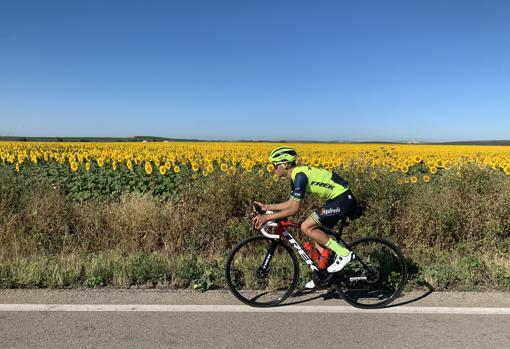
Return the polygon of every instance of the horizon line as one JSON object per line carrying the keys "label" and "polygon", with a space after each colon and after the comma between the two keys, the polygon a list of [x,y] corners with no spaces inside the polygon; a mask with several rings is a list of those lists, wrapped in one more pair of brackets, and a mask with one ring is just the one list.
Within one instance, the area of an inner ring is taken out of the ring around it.
{"label": "horizon line", "polygon": [[282,139],[278,140],[256,139],[237,139],[233,140],[217,139],[183,138],[178,138],[155,136],[121,136],[117,137],[113,136],[0,136],[0,141],[4,140],[17,141],[21,142],[26,141],[36,141],[37,139],[46,140],[50,142],[57,142],[66,140],[72,142],[86,142],[90,140],[118,140],[127,141],[132,140],[158,142],[170,141],[189,142],[243,142],[266,143],[359,143],[382,144],[388,143],[393,144],[465,144],[490,143],[497,143],[491,145],[510,145],[510,140],[500,139],[467,140],[445,141],[408,140],[389,141],[375,140],[358,141],[352,140],[315,140],[311,139],[305,140]]}

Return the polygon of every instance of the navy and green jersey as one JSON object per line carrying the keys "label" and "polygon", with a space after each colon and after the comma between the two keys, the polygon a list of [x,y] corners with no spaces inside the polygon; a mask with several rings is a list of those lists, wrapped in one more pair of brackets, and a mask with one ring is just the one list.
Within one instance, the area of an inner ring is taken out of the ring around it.
{"label": "navy and green jersey", "polygon": [[303,200],[307,191],[317,195],[321,198],[328,200],[332,199],[345,192],[349,189],[348,184],[344,179],[337,174],[324,169],[307,166],[299,166],[293,169],[291,179],[291,186],[292,190],[291,194],[291,198],[297,200]]}

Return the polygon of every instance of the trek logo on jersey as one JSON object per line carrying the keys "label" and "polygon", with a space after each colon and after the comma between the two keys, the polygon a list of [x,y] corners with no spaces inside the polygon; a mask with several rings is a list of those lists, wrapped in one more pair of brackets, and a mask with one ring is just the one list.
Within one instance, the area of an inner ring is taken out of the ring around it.
{"label": "trek logo on jersey", "polygon": [[321,212],[321,216],[328,216],[336,214],[341,212],[341,208],[336,208],[326,209],[322,208]]}
{"label": "trek logo on jersey", "polygon": [[311,185],[315,185],[323,187],[329,189],[334,189],[334,186],[330,184],[321,182],[313,181],[312,180]]}

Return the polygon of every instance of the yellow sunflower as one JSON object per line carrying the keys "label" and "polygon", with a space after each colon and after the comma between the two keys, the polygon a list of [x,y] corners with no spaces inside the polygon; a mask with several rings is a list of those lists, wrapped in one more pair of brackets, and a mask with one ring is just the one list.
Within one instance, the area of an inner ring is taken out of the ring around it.
{"label": "yellow sunflower", "polygon": [[228,168],[227,173],[227,175],[231,176],[235,175],[236,171],[236,168],[234,166],[230,166],[232,167]]}
{"label": "yellow sunflower", "polygon": [[146,174],[151,174],[152,172],[152,166],[150,162],[146,161],[145,164],[145,166],[144,166]]}
{"label": "yellow sunflower", "polygon": [[400,167],[401,172],[406,173],[409,171],[409,167],[404,164],[403,163]]}

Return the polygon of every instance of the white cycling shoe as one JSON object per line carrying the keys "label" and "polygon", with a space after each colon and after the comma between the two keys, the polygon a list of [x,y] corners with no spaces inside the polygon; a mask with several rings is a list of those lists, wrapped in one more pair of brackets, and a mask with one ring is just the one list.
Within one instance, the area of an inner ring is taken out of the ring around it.
{"label": "white cycling shoe", "polygon": [[315,284],[313,280],[311,280],[309,281],[303,285],[303,289],[310,290],[312,290],[316,288]]}
{"label": "white cycling shoe", "polygon": [[355,258],[354,254],[350,251],[348,256],[341,256],[337,255],[335,260],[334,261],[326,270],[330,273],[335,273],[340,271],[349,263]]}

